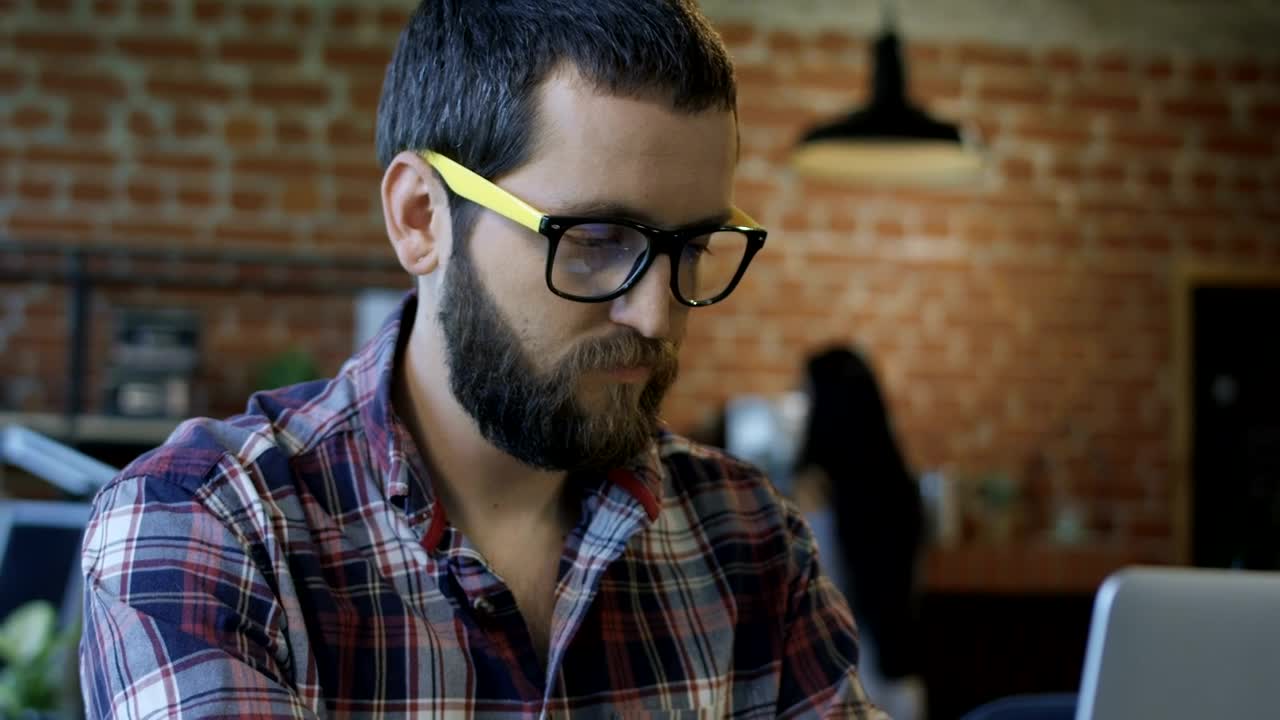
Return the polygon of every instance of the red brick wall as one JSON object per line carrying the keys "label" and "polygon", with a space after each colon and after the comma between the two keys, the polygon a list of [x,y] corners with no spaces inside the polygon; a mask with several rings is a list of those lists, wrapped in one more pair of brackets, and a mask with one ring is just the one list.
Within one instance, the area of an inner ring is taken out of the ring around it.
{"label": "red brick wall", "polygon": [[[868,38],[834,34],[798,35],[727,24],[721,28],[739,60],[743,154],[737,200],[773,230],[768,246],[731,303],[697,313],[686,346],[684,374],[667,407],[676,427],[692,429],[732,394],[793,388],[803,354],[829,341],[856,341],[880,368],[909,458],[916,468],[946,466],[959,474],[1004,471],[1043,486],[1066,486],[1087,499],[1094,530],[1156,558],[1169,556],[1173,413],[1177,390],[1172,357],[1173,269],[1180,260],[1280,267],[1280,59],[994,46],[972,43],[907,40],[913,94],[936,113],[966,123],[986,145],[991,168],[974,186],[948,191],[896,191],[809,184],[787,173],[790,143],[810,124],[844,111],[865,94]],[[59,243],[240,247],[278,251],[388,254],[378,206],[372,127],[382,69],[404,16],[403,10],[350,2],[322,8],[305,3],[138,0],[0,0],[0,237]],[[350,320],[348,298],[290,298],[282,304],[213,293],[180,293],[166,300],[205,308],[210,341],[205,381],[214,413],[241,407],[254,357],[305,341],[331,370],[346,352]],[[21,380],[24,407],[58,409],[63,397],[64,290],[56,285],[6,284],[0,313],[0,376]],[[126,298],[100,294],[96,317]]]}
{"label": "red brick wall", "polygon": [[739,201],[775,232],[734,302],[696,323],[686,351],[699,358],[683,379],[672,410],[686,422],[731,391],[794,387],[797,356],[827,341],[856,341],[881,370],[902,440],[916,469],[947,466],[958,475],[1005,471],[1040,491],[1061,486],[1086,499],[1089,523],[1099,536],[1142,549],[1153,560],[1170,558],[1173,412],[1179,389],[1174,363],[1175,263],[1280,265],[1280,58],[1197,59],[1180,56],[909,42],[908,61],[914,95],[929,108],[976,130],[987,148],[989,173],[972,188],[946,192],[853,190],[799,181],[785,167],[787,151],[803,129],[850,107],[868,83],[867,39],[834,35],[798,36],[737,26],[721,28],[740,59],[742,132],[744,144]]}
{"label": "red brick wall", "polygon": [[688,367],[671,411],[684,424],[733,391],[781,391],[796,385],[796,364],[804,352],[830,341],[857,342],[880,369],[909,459],[918,468],[947,467],[960,476],[1005,471],[1042,494],[1063,487],[1084,499],[1092,531],[1155,560],[1172,558],[1173,416],[1179,390],[1173,362],[1173,292],[1178,262],[1280,266],[1280,58],[1213,58],[907,41],[912,93],[927,107],[974,130],[987,148],[990,170],[975,186],[949,191],[904,191],[840,187],[799,180],[785,168],[788,149],[806,127],[841,113],[866,96],[869,38],[829,34],[797,35],[736,25],[721,27],[739,59],[743,150],[738,202],[773,230],[769,244],[731,304],[700,314],[687,345]]}
{"label": "red brick wall", "polygon": [[[248,250],[260,252],[390,257],[377,196],[380,175],[373,153],[373,123],[382,70],[406,13],[402,10],[370,8],[359,2],[331,9],[303,3],[52,1],[0,2],[0,238],[51,243]],[[199,309],[205,318],[205,360],[200,379],[208,413],[223,414],[242,409],[258,365],[276,353],[297,346],[310,350],[329,373],[350,353],[352,315],[350,295],[292,295],[267,302],[262,292],[186,291],[107,288],[94,292],[95,336],[89,406],[97,409],[112,308],[124,305],[175,305]],[[61,410],[66,397],[66,287],[57,284],[10,284],[0,319],[0,376],[13,379],[6,397],[24,409]],[[405,278],[383,275],[392,286],[409,286]]]}

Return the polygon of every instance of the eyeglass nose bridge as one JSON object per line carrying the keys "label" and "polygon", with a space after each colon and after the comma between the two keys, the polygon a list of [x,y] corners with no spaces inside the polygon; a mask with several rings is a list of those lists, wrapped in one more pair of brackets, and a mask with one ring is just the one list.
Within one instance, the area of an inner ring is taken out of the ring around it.
{"label": "eyeglass nose bridge", "polygon": [[697,235],[699,231],[664,231],[655,229],[643,232],[647,240],[645,252],[640,256],[615,295],[615,299],[628,293],[643,280],[660,255],[667,255],[670,262],[670,274],[668,284],[671,293],[680,304],[693,306],[695,303],[684,297],[679,289],[679,261],[689,238]]}

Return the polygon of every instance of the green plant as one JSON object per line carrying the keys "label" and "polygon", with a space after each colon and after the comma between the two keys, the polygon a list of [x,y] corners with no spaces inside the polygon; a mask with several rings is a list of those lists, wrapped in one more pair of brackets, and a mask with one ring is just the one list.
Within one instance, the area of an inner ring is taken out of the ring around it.
{"label": "green plant", "polygon": [[320,378],[320,372],[313,357],[306,351],[296,348],[281,352],[267,359],[257,366],[255,374],[255,387],[260,390],[270,390]]}
{"label": "green plant", "polygon": [[57,627],[57,615],[53,606],[43,601],[32,601],[14,610],[0,627],[0,660],[5,664],[0,673],[0,717],[7,718],[57,710],[63,698],[63,681],[65,670],[66,653],[78,641],[79,627],[72,627],[60,632]]}
{"label": "green plant", "polygon": [[992,511],[1007,511],[1016,503],[1019,497],[1019,489],[1015,480],[1005,473],[991,472],[978,478],[977,484],[978,494],[983,504],[985,509]]}

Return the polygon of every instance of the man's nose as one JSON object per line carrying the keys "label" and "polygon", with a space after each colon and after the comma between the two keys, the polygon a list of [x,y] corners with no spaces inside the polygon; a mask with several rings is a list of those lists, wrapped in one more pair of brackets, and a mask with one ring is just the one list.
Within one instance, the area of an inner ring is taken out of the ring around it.
{"label": "man's nose", "polygon": [[611,302],[610,317],[613,322],[631,327],[645,337],[655,339],[668,339],[671,327],[671,315],[675,299],[670,289],[671,273],[669,257],[659,256],[635,285],[620,297]]}

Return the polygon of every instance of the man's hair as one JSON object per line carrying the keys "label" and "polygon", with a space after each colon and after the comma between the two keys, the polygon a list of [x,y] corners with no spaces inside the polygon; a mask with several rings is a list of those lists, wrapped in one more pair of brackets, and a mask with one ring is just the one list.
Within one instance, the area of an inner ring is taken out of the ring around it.
{"label": "man's hair", "polygon": [[[692,0],[422,0],[402,32],[386,74],[378,110],[377,157],[384,170],[401,150],[434,150],[491,179],[520,167],[530,157],[537,119],[537,90],[550,73],[563,64],[573,67],[587,81],[608,94],[631,97],[649,94],[669,95],[673,109],[693,113],[715,108],[735,110],[736,90],[732,64],[722,42]],[[449,192],[456,238],[466,238],[474,221],[474,207]]]}

